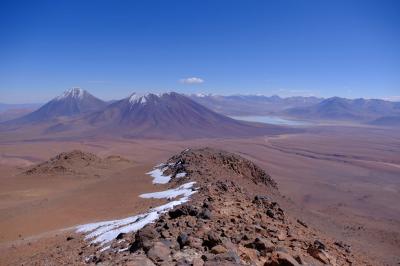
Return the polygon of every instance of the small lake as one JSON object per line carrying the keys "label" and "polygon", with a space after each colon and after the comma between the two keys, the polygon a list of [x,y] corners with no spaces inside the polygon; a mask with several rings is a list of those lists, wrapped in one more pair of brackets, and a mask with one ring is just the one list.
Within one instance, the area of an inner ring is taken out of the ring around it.
{"label": "small lake", "polygon": [[280,125],[301,126],[306,126],[312,124],[309,122],[297,120],[291,120],[278,117],[270,116],[229,116],[234,119],[239,120],[254,122],[266,123],[271,124]]}

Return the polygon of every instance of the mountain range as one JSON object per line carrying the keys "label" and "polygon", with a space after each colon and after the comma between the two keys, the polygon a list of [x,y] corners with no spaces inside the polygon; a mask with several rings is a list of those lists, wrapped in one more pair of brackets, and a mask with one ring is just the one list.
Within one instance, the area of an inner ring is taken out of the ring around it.
{"label": "mountain range", "polygon": [[304,97],[300,96],[284,98],[276,95],[271,96],[257,95],[230,95],[226,96],[209,94],[203,94],[194,94],[188,95],[191,99],[215,111],[226,115],[233,116],[260,115],[272,115],[277,114],[286,109],[297,107],[304,107],[311,106],[320,102],[324,99],[320,98],[314,97]]}
{"label": "mountain range", "polygon": [[261,116],[266,115],[286,117],[305,120],[332,121],[346,121],[386,126],[396,126],[400,117],[400,102],[394,102],[378,99],[349,99],[337,97],[326,98],[328,99],[313,97],[300,97],[302,96],[284,98],[277,96],[249,95],[235,95],[227,96],[207,94],[191,94],[190,98],[199,103],[217,112],[231,116],[252,116],[257,115]]}
{"label": "mountain range", "polygon": [[290,108],[284,111],[284,114],[297,118],[308,119],[327,120],[350,121],[369,122],[377,119],[381,119],[385,117],[400,116],[400,102],[393,102],[377,99],[348,99],[337,97],[331,97],[311,106]]}
{"label": "mountain range", "polygon": [[57,134],[76,135],[82,133],[93,136],[103,134],[130,137],[163,138],[238,137],[281,133],[291,131],[287,128],[264,124],[240,121],[227,117],[231,115],[275,115],[307,120],[330,121],[348,121],[369,124],[377,126],[398,126],[400,118],[400,103],[374,99],[348,99],[336,97],[325,99],[313,97],[296,97],[282,98],[278,96],[246,95],[235,95],[227,96],[199,94],[185,95],[174,92],[156,94],[152,93],[141,94],[136,92],[124,99],[110,102],[102,101],[83,89],[75,88],[66,91],[61,95],[53,99],[38,109],[21,117],[1,123],[0,127],[9,131],[23,129],[28,132],[27,127],[34,126],[40,129],[41,134]]}
{"label": "mountain range", "polygon": [[42,134],[48,135],[61,134],[65,136],[89,136],[107,135],[129,137],[152,138],[166,138],[181,139],[215,137],[238,137],[274,134],[294,131],[293,129],[277,126],[239,121],[213,111],[192,100],[184,95],[173,92],[158,94],[149,93],[143,94],[134,93],[127,98],[107,104],[81,89],[71,89],[52,100],[37,110],[20,118],[2,124],[8,130],[17,130],[30,131],[26,128],[33,125]]}

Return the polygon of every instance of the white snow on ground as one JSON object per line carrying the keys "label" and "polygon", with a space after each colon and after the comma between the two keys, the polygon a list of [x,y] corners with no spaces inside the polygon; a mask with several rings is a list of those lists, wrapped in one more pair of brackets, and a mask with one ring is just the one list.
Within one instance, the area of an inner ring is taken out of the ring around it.
{"label": "white snow on ground", "polygon": [[[155,166],[153,170],[147,173],[148,174],[153,177],[153,181],[151,181],[155,184],[165,184],[169,182],[171,180],[172,176],[173,175],[164,175],[164,172],[171,166],[182,163],[180,162],[176,163],[172,163],[164,164],[162,163],[156,166]],[[182,172],[175,175],[176,178],[181,178],[185,177],[187,173]]]}
{"label": "white snow on ground", "polygon": [[187,173],[184,172],[176,174],[176,176],[174,177],[178,178],[182,178],[186,176],[186,174]]}
{"label": "white snow on ground", "polygon": [[154,178],[152,182],[155,184],[165,184],[169,182],[172,176],[170,175],[165,175],[163,174],[166,169],[166,168],[161,169],[157,168],[147,173],[148,174]]}
{"label": "white snow on ground", "polygon": [[148,212],[119,220],[114,220],[88,224],[77,226],[77,232],[83,233],[87,233],[85,239],[89,240],[93,243],[99,243],[103,245],[113,240],[121,233],[125,233],[137,231],[144,227],[144,226],[157,220],[160,215],[175,207],[188,201],[190,196],[197,192],[191,189],[196,182],[189,182],[175,189],[171,189],[166,191],[144,194],[141,195],[141,198],[144,195],[156,194],[156,197],[152,196],[148,198],[175,198],[179,196],[184,196],[179,199],[172,201],[160,206],[150,209]]}
{"label": "white snow on ground", "polygon": [[185,184],[184,184],[176,188],[167,190],[165,191],[149,193],[141,194],[140,197],[143,198],[153,198],[160,199],[164,198],[171,199],[181,196],[188,197],[196,192],[197,191],[192,190],[192,188],[195,183],[196,182],[190,182]]}
{"label": "white snow on ground", "polygon": [[105,247],[100,250],[100,252],[102,252],[111,248],[111,246],[109,245]]}

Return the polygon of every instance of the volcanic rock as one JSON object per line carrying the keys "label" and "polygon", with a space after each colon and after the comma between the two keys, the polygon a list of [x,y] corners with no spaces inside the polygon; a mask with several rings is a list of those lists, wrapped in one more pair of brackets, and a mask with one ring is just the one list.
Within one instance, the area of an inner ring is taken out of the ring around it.
{"label": "volcanic rock", "polygon": [[[313,265],[329,264],[334,265],[349,265],[349,260],[355,265],[366,265],[365,261],[358,254],[344,252],[332,239],[313,229],[299,224],[297,219],[284,211],[279,202],[282,198],[277,188],[276,182],[262,169],[242,157],[226,152],[206,148],[194,150],[188,149],[168,160],[165,165],[170,165],[172,173],[179,161],[180,170],[188,174],[183,178],[171,179],[169,186],[174,187],[190,181],[195,182],[196,192],[189,201],[162,215],[158,220],[138,231],[132,236],[124,236],[125,241],[121,243],[114,242],[115,248],[123,249],[130,245],[129,252],[109,252],[109,261],[117,261],[125,256],[132,258],[145,255],[157,265],[233,265],[305,265],[305,263]],[[212,215],[203,215],[209,211]]]}
{"label": "volcanic rock", "polygon": [[168,261],[169,259],[170,250],[169,249],[164,243],[157,241],[159,242],[155,242],[149,250],[148,249],[147,255],[153,262],[157,262]]}
{"label": "volcanic rock", "polygon": [[276,251],[272,253],[270,260],[263,265],[267,266],[300,266],[300,265],[293,257],[288,254],[283,252]]}

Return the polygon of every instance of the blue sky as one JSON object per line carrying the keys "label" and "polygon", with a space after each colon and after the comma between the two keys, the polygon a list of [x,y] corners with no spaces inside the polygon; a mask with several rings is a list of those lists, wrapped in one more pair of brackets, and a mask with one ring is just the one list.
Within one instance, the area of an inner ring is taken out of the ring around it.
{"label": "blue sky", "polygon": [[313,1],[309,0],[277,1],[194,1],[188,0],[170,1],[21,1],[0,1],[0,102],[43,102],[71,87],[81,87],[104,99],[116,99],[124,97],[135,91],[155,91],[202,92],[222,94],[278,94],[283,96],[302,95],[384,98],[400,96],[400,1],[379,0]]}

